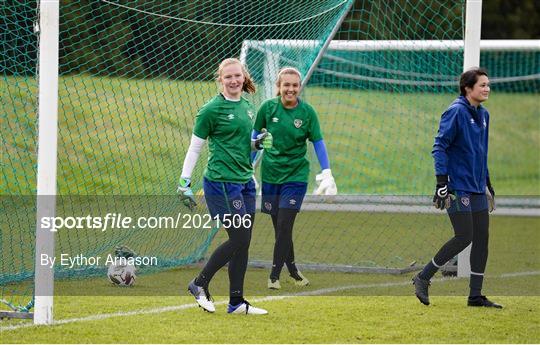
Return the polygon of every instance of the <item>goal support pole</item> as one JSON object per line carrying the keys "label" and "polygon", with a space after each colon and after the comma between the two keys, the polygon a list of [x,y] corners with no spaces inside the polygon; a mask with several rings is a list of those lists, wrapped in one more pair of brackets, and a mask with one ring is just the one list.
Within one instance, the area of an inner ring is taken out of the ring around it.
{"label": "goal support pole", "polygon": [[59,14],[59,0],[40,0],[39,17],[39,29],[38,96],[38,146],[37,169],[37,211],[35,249],[34,324],[44,325],[53,323],[53,302],[54,268],[42,263],[42,258],[46,256],[50,258],[54,257],[54,234],[49,227],[44,227],[41,221],[44,217],[55,217],[56,191],[57,156],[58,104],[58,80]]}
{"label": "goal support pole", "polygon": [[315,59],[306,73],[301,85],[302,90],[309,81],[315,69],[318,65],[323,56],[327,50],[333,38],[341,26],[345,18],[354,4],[354,0],[350,0],[346,6],[343,10],[338,21],[334,26],[331,32],[328,36],[322,47],[319,51]]}
{"label": "goal support pole", "polygon": [[[464,57],[463,72],[473,67],[479,67],[480,61],[481,22],[482,16],[482,0],[467,0],[465,13],[466,17],[465,26],[464,49]],[[471,272],[470,259],[471,244],[461,252],[458,255],[457,277],[469,277]]]}

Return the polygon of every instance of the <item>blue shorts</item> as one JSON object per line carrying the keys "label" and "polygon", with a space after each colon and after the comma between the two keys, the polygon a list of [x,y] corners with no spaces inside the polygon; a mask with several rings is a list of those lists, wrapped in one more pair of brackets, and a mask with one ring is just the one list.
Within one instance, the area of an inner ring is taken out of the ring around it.
{"label": "blue shorts", "polygon": [[254,181],[252,180],[244,184],[240,183],[218,182],[211,181],[204,177],[203,182],[204,195],[210,214],[213,218],[218,216],[221,221],[224,214],[238,214],[242,216],[246,214],[255,214],[256,192]]}
{"label": "blue shorts", "polygon": [[287,209],[293,209],[300,210],[304,197],[307,191],[307,183],[295,182],[291,182],[280,184],[272,184],[264,182],[262,184],[262,199],[261,206],[263,213],[273,214],[277,214],[278,209],[282,208]]}
{"label": "blue shorts", "polygon": [[455,191],[452,193],[456,196],[456,200],[452,200],[450,208],[446,209],[448,213],[464,212],[468,212],[470,213],[482,211],[488,209],[488,203],[486,194],[473,193],[461,191]]}

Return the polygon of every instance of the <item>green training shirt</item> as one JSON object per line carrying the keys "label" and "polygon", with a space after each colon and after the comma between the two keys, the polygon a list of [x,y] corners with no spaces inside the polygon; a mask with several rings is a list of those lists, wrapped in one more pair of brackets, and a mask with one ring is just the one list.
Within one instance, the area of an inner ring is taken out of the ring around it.
{"label": "green training shirt", "polygon": [[208,139],[209,151],[208,163],[204,175],[209,181],[223,182],[246,183],[252,178],[253,170],[250,159],[251,149],[251,135],[255,113],[252,103],[242,97],[238,102],[226,100],[221,93],[213,98],[201,108],[196,117],[193,134],[202,139]]}
{"label": "green training shirt", "polygon": [[317,115],[314,109],[301,99],[294,109],[287,109],[282,105],[280,96],[266,101],[262,104],[257,114],[254,129],[260,131],[265,127],[273,136],[273,147],[269,150],[265,150],[262,162],[262,181],[267,183],[278,184],[289,182],[308,182],[309,172],[309,163],[306,157],[307,149],[307,139],[313,142],[323,139]]}

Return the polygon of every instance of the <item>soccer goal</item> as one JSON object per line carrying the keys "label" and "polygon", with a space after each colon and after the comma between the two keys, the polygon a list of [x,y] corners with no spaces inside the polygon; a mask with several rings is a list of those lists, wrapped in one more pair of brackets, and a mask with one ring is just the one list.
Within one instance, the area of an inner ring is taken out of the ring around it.
{"label": "soccer goal", "polygon": [[[174,195],[182,161],[189,143],[194,117],[201,106],[219,91],[213,76],[220,60],[239,56],[242,42],[247,39],[297,38],[318,41],[319,45],[303,50],[306,67],[312,65],[323,45],[337,30],[353,4],[352,0],[305,1],[237,2],[210,0],[191,2],[108,0],[65,2],[49,1],[15,1],[2,4],[0,70],[3,76],[0,81],[2,128],[2,182],[0,250],[0,317],[32,317],[37,324],[52,323],[54,280],[75,277],[106,276],[107,266],[87,264],[72,266],[59,264],[62,255],[84,257],[105,257],[119,246],[128,246],[140,255],[155,257],[160,264],[140,269],[150,271],[196,263],[203,259],[217,230],[217,226],[201,227],[200,221],[207,213],[203,202],[195,214],[185,210]],[[123,229],[117,227],[121,215],[141,219],[143,215],[166,222],[155,227],[149,222]],[[201,189],[206,152],[193,176],[195,192]],[[97,232],[89,222],[99,218],[112,221]],[[179,227],[171,228],[168,220],[181,221]]]}
{"label": "soccer goal", "polygon": [[[193,176],[193,187],[200,201],[198,210],[189,213],[177,199],[176,186],[198,109],[218,91],[214,74],[221,59],[238,56],[248,67],[259,91],[249,99],[257,105],[274,94],[275,73],[285,65],[297,67],[304,75],[302,96],[317,109],[340,195],[331,199],[308,197],[295,225],[295,249],[299,267],[338,272],[407,272],[428,261],[435,247],[449,234],[448,218],[429,209],[433,178],[430,150],[439,115],[456,94],[455,79],[464,68],[464,2],[320,0],[284,1],[236,1],[216,0],[184,1],[90,0],[65,2],[16,0],[1,4],[0,71],[1,164],[0,229],[0,317],[32,317],[35,324],[52,324],[55,284],[74,278],[102,277],[106,282],[107,266],[90,264],[64,265],[49,261],[67,256],[104,257],[125,245],[141,256],[155,257],[158,264],[139,267],[142,274],[201,262],[223,234],[216,226],[202,227],[200,222],[207,213],[200,190],[207,153],[203,152]],[[490,166],[503,211],[538,214],[538,160],[526,138],[538,125],[536,102],[540,87],[539,41],[511,43],[493,41],[472,45],[493,81],[494,96],[487,105],[495,119]],[[270,218],[258,214],[250,254],[253,265],[265,266],[271,261],[274,236]],[[316,157],[310,152],[311,182],[319,169]],[[123,228],[122,221],[126,216],[147,221]],[[523,130],[522,136],[503,129],[514,125]],[[97,231],[92,221],[99,218],[105,221]],[[166,222],[181,219],[180,227]]]}
{"label": "soccer goal", "polygon": [[[322,114],[323,131],[328,142],[333,169],[341,195],[327,199],[307,195],[303,210],[312,212],[306,217],[298,216],[302,227],[297,235],[299,256],[304,260],[302,268],[333,271],[401,273],[416,269],[428,259],[424,248],[436,249],[436,243],[443,243],[445,235],[437,229],[452,229],[447,219],[431,205],[433,182],[433,163],[430,153],[440,114],[458,93],[458,76],[468,66],[481,65],[489,71],[495,105],[487,101],[493,117],[493,131],[502,135],[491,144],[499,154],[490,156],[490,172],[502,183],[495,215],[520,216],[540,216],[538,193],[521,184],[518,174],[533,182],[538,165],[527,163],[533,154],[524,143],[521,150],[498,142],[504,137],[503,128],[515,121],[521,126],[538,122],[532,102],[540,90],[540,42],[536,40],[478,40],[469,55],[477,55],[477,62],[467,62],[467,42],[463,40],[332,40],[316,65],[307,72],[303,81],[304,95]],[[301,68],[303,62],[294,55],[303,49],[318,44],[313,41],[283,40],[247,40],[243,42],[241,58],[259,78],[266,98],[274,95],[276,72],[285,65]],[[525,103],[520,114],[509,114],[504,102],[514,98]],[[459,276],[469,275],[468,255],[466,250],[459,260]],[[272,263],[265,260],[272,255],[267,252],[260,256],[251,255],[259,266],[268,267]],[[266,242],[274,241],[270,233],[260,245],[262,253]],[[317,170],[316,156],[311,152],[312,169]],[[332,228],[332,237],[320,229],[327,229]]]}

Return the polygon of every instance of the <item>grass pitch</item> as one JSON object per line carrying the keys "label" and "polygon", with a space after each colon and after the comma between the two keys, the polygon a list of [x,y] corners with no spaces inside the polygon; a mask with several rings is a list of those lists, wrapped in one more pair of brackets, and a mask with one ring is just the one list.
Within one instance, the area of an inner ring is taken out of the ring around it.
{"label": "grass pitch", "polygon": [[[197,273],[193,268],[158,274],[155,279],[166,279],[163,275],[176,277],[175,289],[180,290],[176,296],[60,296],[56,298],[55,312],[58,324],[53,326],[27,327],[12,329],[6,327],[21,327],[21,322],[0,323],[2,343],[264,343],[537,343],[540,339],[538,328],[540,321],[540,296],[498,296],[490,294],[492,299],[506,306],[501,310],[466,307],[467,280],[435,280],[432,289],[432,305],[427,307],[417,302],[408,276],[391,277],[387,276],[356,275],[356,294],[354,288],[347,289],[343,282],[336,281],[324,288],[325,276],[309,274],[314,284],[305,290],[283,283],[285,291],[247,297],[253,304],[269,310],[269,315],[263,316],[226,315],[227,297],[216,296],[217,310],[215,314],[205,313],[195,306],[193,299],[184,292],[185,279]],[[523,278],[532,279],[538,288],[538,273],[527,277],[503,277],[491,275],[486,278],[486,293],[492,292],[495,285],[520,284]],[[267,272],[259,270],[249,270],[246,289],[252,291],[255,284],[263,289]],[[225,271],[218,273],[214,286],[226,283]],[[147,276],[140,279],[137,286],[143,286],[153,277]],[[393,294],[382,296],[376,293],[393,289]],[[123,289],[129,295],[134,289]]]}
{"label": "grass pitch", "polygon": [[[273,292],[266,290],[267,271],[250,268],[246,278],[246,293],[251,301],[271,312],[265,317],[226,316],[227,271],[218,272],[211,289],[219,303],[215,316],[200,312],[184,288],[197,271],[195,267],[140,275],[134,289],[114,289],[103,277],[57,281],[54,314],[58,324],[51,327],[32,327],[27,321],[0,321],[0,343],[144,343],[315,343],[454,342],[458,343],[539,342],[540,272],[538,218],[492,217],[491,248],[485,287],[485,294],[506,306],[502,311],[466,308],[467,280],[436,281],[432,287],[432,306],[422,306],[411,293],[410,276],[364,275],[329,272],[305,272],[313,283],[305,290],[284,283],[283,291]],[[197,110],[216,90],[214,83],[162,80],[134,80],[85,76],[65,76],[60,79],[59,192],[66,195],[130,195],[173,194]],[[439,117],[456,95],[442,94],[403,94],[311,88],[305,97],[318,111],[340,193],[430,195],[433,187],[431,148]],[[295,236],[299,261],[371,265],[404,265],[412,261],[425,262],[452,232],[446,216],[350,213],[306,212],[298,217]],[[540,162],[536,148],[540,145],[537,94],[498,94],[494,92],[486,105],[492,114],[490,141],[490,172],[498,195],[539,196]],[[3,148],[1,190],[10,195],[33,195],[35,187],[36,148],[35,83],[11,77],[0,80],[0,91],[7,96],[2,117],[7,125],[0,128]],[[33,266],[29,246],[34,230],[33,226],[2,227],[0,240],[2,273]],[[270,260],[273,236],[268,217],[259,214],[252,247],[252,258]],[[60,243],[71,248],[90,248],[97,243],[89,236],[63,237]],[[17,298],[28,301],[32,286],[21,283],[0,288],[2,297],[14,291]],[[177,257],[178,242],[169,241],[163,245],[170,257]],[[111,251],[114,240],[107,237],[100,239],[100,249]],[[36,219],[32,211],[21,215],[20,226]],[[193,179],[199,182],[206,156],[202,156]],[[223,233],[219,232],[213,244],[220,243]],[[319,170],[312,156],[313,172]],[[152,241],[160,241],[153,232]]]}
{"label": "grass pitch", "polygon": [[[167,79],[135,80],[80,75],[61,77],[59,83],[59,151],[58,185],[60,194],[168,195],[174,193],[183,158],[188,147],[194,118],[199,108],[217,92],[216,84],[207,82],[177,81]],[[433,188],[433,161],[430,154],[441,114],[457,95],[451,94],[397,93],[312,87],[306,90],[306,99],[317,109],[337,184],[342,194],[429,195]],[[489,164],[491,177],[498,195],[540,195],[540,162],[536,148],[540,145],[540,122],[536,111],[540,104],[536,94],[518,93],[497,93],[495,89],[486,105],[491,114]],[[3,106],[7,125],[0,129],[4,149],[8,154],[1,157],[4,178],[1,187],[9,194],[33,194],[35,187],[36,86],[32,79],[10,77],[0,80],[0,88],[8,101]],[[194,187],[199,189],[205,158],[203,154],[193,177]],[[312,157],[312,174],[319,170],[316,158]]]}
{"label": "grass pitch", "polygon": [[[271,314],[261,317],[227,315],[228,276],[225,268],[217,273],[210,287],[217,304],[217,312],[211,315],[198,309],[186,290],[187,284],[198,272],[201,267],[187,267],[155,273],[140,274],[134,288],[120,288],[109,285],[104,275],[82,279],[61,279],[56,282],[54,314],[57,324],[50,327],[35,327],[26,321],[0,321],[1,339],[3,343],[267,343],[534,343],[540,342],[540,270],[538,218],[517,217],[492,217],[490,253],[483,293],[506,307],[502,310],[467,308],[468,279],[443,279],[437,274],[430,289],[432,306],[427,307],[419,303],[414,295],[410,279],[414,273],[400,275],[348,274],[336,272],[304,272],[311,282],[310,286],[301,289],[288,282],[286,270],[282,273],[282,290],[272,291],[266,288],[268,270],[250,268],[247,273],[245,291],[247,298],[255,305],[268,309]],[[252,248],[252,255],[261,249],[256,239]],[[305,238],[296,242],[300,249]],[[222,241],[219,237],[213,240],[215,245]],[[332,247],[332,251],[340,251],[339,247]],[[451,230],[446,227],[447,237]]]}

